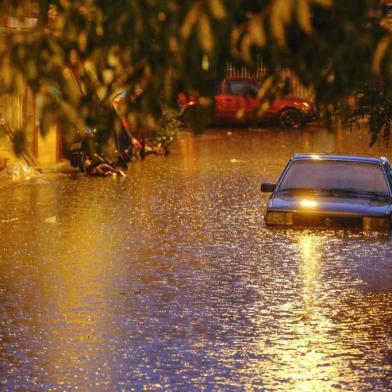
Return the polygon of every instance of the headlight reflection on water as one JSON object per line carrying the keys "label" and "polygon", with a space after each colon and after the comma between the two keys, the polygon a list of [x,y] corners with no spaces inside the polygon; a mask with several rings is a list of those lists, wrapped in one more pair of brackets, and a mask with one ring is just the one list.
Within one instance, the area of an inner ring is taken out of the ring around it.
{"label": "headlight reflection on water", "polygon": [[[331,381],[336,380],[339,373],[340,362],[336,359],[328,358],[331,342],[329,332],[332,327],[330,319],[326,318],[322,312],[323,292],[321,277],[322,269],[321,246],[327,240],[326,236],[309,233],[305,233],[298,238],[298,246],[302,259],[300,265],[303,286],[302,290],[303,320],[298,326],[298,330],[300,338],[297,344],[305,349],[302,357],[297,356],[297,360],[292,363],[296,366],[295,373],[303,376],[296,379],[296,389],[301,390],[314,390],[320,391],[329,389],[331,386]],[[342,349],[335,347],[336,352]]]}
{"label": "headlight reflection on water", "polygon": [[[329,333],[332,327],[331,321],[322,313],[323,291],[321,279],[322,266],[321,249],[322,245],[327,238],[320,234],[304,233],[298,236],[298,248],[300,255],[299,271],[302,287],[302,298],[299,313],[303,316],[292,325],[294,338],[285,341],[279,353],[283,367],[277,372],[281,378],[289,378],[292,382],[293,390],[304,391],[322,391],[330,389],[334,380],[338,379],[341,364],[339,360],[330,356],[331,344],[331,337]],[[334,346],[333,350],[339,352],[343,348]]]}
{"label": "headlight reflection on water", "polygon": [[274,388],[279,384],[279,390],[296,391],[330,391],[340,382],[343,373],[349,379],[351,372],[349,363],[344,360],[341,354],[345,352],[345,347],[337,341],[333,333],[334,325],[332,320],[325,311],[325,305],[324,301],[326,297],[322,281],[323,265],[322,255],[323,247],[329,238],[328,234],[304,232],[297,235],[294,244],[297,248],[299,260],[297,266],[293,264],[293,268],[298,268],[298,284],[301,288],[298,291],[299,296],[292,292],[293,299],[288,302],[282,302],[273,310],[275,329],[267,338],[261,337],[257,348],[267,360],[260,361],[261,371],[268,387]]}

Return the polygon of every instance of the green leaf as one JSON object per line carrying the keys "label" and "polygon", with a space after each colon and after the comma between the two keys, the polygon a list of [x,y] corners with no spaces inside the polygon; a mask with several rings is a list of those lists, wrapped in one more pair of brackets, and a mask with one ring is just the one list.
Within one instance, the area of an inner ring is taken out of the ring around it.
{"label": "green leaf", "polygon": [[78,44],[81,51],[81,52],[85,52],[87,47],[88,41],[88,36],[86,31],[83,31],[79,33],[78,40]]}
{"label": "green leaf", "polygon": [[194,26],[197,22],[199,18],[201,10],[200,9],[200,5],[197,1],[188,12],[181,27],[181,35],[184,39],[188,39],[191,32]]}
{"label": "green leaf", "polygon": [[266,96],[271,88],[272,88],[274,81],[274,76],[271,75],[265,79],[260,87],[257,95],[260,100],[263,100]]}
{"label": "green leaf", "polygon": [[210,8],[212,15],[215,19],[222,20],[226,18],[227,16],[226,10],[221,0],[208,0],[208,4]]}
{"label": "green leaf", "polygon": [[290,21],[293,9],[295,3],[294,1],[280,0],[276,0],[272,3],[271,18],[271,26],[272,32],[279,46],[285,46],[286,42],[285,33],[285,25]]}
{"label": "green leaf", "polygon": [[14,71],[12,67],[12,61],[8,58],[10,57],[5,57],[3,60],[2,66],[1,67],[1,71],[0,75],[1,81],[5,88],[7,89],[11,86],[13,78],[14,78]]}
{"label": "green leaf", "polygon": [[241,43],[241,54],[245,62],[250,63],[252,62],[251,49],[251,45],[252,43],[249,35],[245,35]]}
{"label": "green leaf", "polygon": [[260,47],[264,47],[266,43],[266,35],[262,17],[261,15],[257,15],[257,16],[251,19],[248,25],[248,29],[250,38],[252,42]]}
{"label": "green leaf", "polygon": [[392,36],[388,35],[377,45],[376,52],[375,51],[372,67],[373,71],[377,76],[380,72],[381,64],[388,48],[392,43]]}
{"label": "green leaf", "polygon": [[238,49],[244,30],[241,25],[236,27],[231,30],[230,40],[230,44],[231,52],[233,57],[240,57],[240,50]]}
{"label": "green leaf", "polygon": [[204,52],[208,54],[211,54],[214,48],[214,39],[211,27],[210,22],[206,14],[202,14],[198,26],[198,37],[199,43]]}
{"label": "green leaf", "polygon": [[297,16],[299,24],[303,31],[309,34],[313,31],[312,26],[311,20],[312,16],[310,8],[309,0],[297,0]]}

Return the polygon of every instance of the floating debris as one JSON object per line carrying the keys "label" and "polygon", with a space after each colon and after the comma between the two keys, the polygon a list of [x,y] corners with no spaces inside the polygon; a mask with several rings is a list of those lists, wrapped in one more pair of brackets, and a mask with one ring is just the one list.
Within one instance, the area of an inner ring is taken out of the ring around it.
{"label": "floating debris", "polygon": [[53,224],[57,223],[57,219],[56,216],[51,216],[53,217],[49,217],[45,219],[45,223]]}
{"label": "floating debris", "polygon": [[234,159],[234,158],[229,161],[232,163],[245,163],[249,161],[246,160]]}
{"label": "floating debris", "polygon": [[7,166],[7,171],[6,169],[7,176],[13,180],[13,181],[22,180],[28,180],[32,178],[33,177],[37,176],[37,174],[41,175],[40,173],[31,167],[26,164],[24,164],[20,162],[15,162],[12,164]]}
{"label": "floating debris", "polygon": [[17,217],[13,218],[7,219],[2,219],[0,222],[3,223],[9,223],[14,222],[19,220],[19,218],[15,218]]}

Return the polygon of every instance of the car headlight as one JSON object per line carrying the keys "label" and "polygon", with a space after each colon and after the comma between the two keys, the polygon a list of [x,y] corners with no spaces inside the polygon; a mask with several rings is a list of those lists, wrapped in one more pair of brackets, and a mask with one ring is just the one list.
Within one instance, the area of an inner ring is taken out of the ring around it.
{"label": "car headlight", "polygon": [[363,220],[363,231],[379,230],[383,230],[390,229],[390,219],[386,217],[364,217]]}
{"label": "car headlight", "polygon": [[293,213],[289,212],[268,212],[267,214],[266,221],[267,225],[293,225]]}

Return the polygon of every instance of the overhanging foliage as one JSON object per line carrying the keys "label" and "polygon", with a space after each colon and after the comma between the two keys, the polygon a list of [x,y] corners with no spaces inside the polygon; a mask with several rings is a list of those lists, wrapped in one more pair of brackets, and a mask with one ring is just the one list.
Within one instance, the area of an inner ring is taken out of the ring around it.
{"label": "overhanging foliage", "polygon": [[[116,130],[116,119],[110,112],[110,97],[119,89],[140,89],[144,91],[127,115],[135,128],[153,131],[158,128],[162,104],[176,107],[178,91],[196,90],[201,97],[211,95],[215,81],[223,76],[225,64],[229,61],[255,69],[257,56],[261,55],[264,63],[272,76],[277,66],[292,69],[303,84],[314,88],[317,102],[333,104],[360,90],[364,84],[371,86],[376,80],[389,87],[392,77],[392,43],[391,32],[380,24],[377,18],[370,19],[380,2],[375,0],[340,1],[336,0],[237,0],[140,0],[108,1],[99,0],[53,1],[43,0],[36,3],[19,1],[16,7],[3,0],[2,9],[19,18],[36,13],[40,22],[30,30],[9,30],[0,36],[0,82],[3,89],[17,91],[23,89],[26,83],[37,95],[41,109],[41,130],[44,134],[51,122],[61,121],[66,136],[87,126],[98,127],[106,136]],[[277,78],[267,78],[264,87],[266,96],[277,90]],[[385,89],[384,95],[390,100],[390,89]]]}

